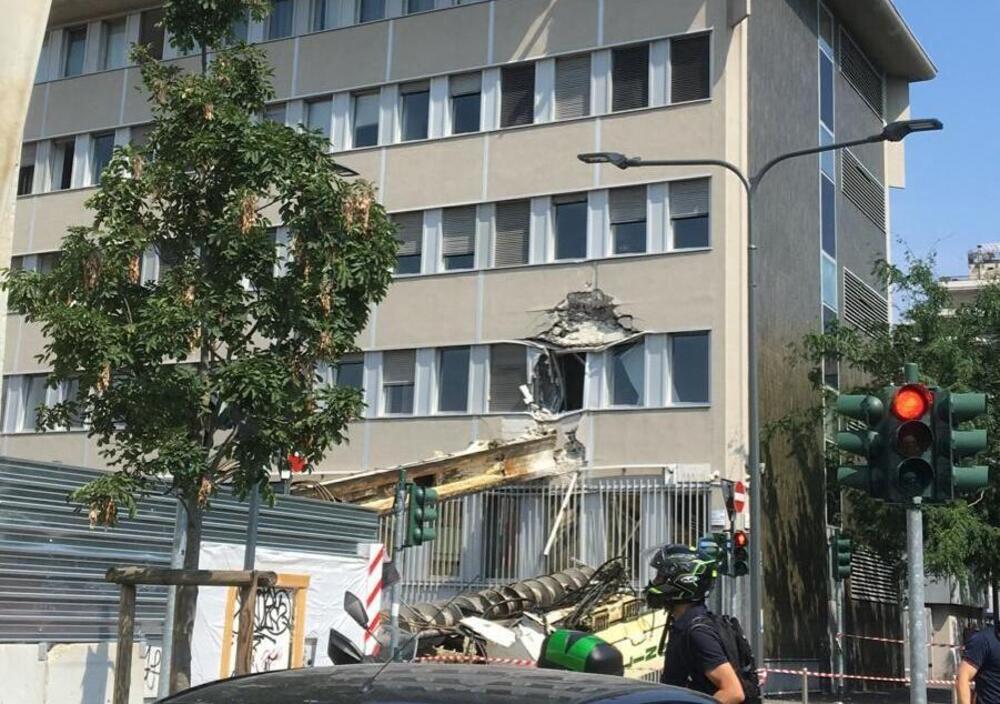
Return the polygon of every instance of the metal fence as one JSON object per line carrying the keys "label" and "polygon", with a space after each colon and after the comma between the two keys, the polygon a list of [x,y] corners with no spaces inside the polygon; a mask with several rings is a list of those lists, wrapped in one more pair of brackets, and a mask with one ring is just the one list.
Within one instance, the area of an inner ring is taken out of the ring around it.
{"label": "metal fence", "polygon": [[[118,588],[103,581],[107,568],[121,564],[169,565],[176,501],[163,494],[144,498],[134,519],[123,517],[118,526],[111,529],[90,529],[86,514],[67,501],[68,493],[101,474],[97,471],[0,457],[0,642],[86,642],[116,639]],[[258,544],[262,546],[332,555],[355,555],[358,543],[375,541],[378,529],[378,514],[358,507],[289,496],[278,496],[274,507],[261,508]],[[241,544],[245,539],[247,506],[221,490],[205,515],[203,540]],[[138,591],[136,619],[139,634],[156,643],[162,630],[167,589],[146,586]]]}
{"label": "metal fence", "polygon": [[[649,578],[648,560],[655,548],[667,542],[695,543],[698,537],[709,530],[709,483],[666,483],[659,476],[612,479],[578,479],[504,487],[439,503],[438,535],[433,542],[405,551],[403,562],[403,601],[410,602],[447,598],[458,591],[500,584],[561,570],[581,563],[595,566],[621,554],[626,559],[634,586],[639,589]],[[384,543],[391,544],[393,515],[386,515],[380,524]]]}

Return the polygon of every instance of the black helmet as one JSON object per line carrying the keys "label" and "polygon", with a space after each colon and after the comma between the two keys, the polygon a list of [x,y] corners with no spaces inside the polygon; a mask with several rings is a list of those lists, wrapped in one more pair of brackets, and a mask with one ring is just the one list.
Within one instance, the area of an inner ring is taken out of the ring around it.
{"label": "black helmet", "polygon": [[703,601],[714,584],[717,575],[717,564],[715,559],[691,546],[676,544],[668,544],[661,547],[652,558],[650,565],[655,571],[655,575],[645,591],[647,603],[651,608],[662,608],[681,603],[694,603]]}

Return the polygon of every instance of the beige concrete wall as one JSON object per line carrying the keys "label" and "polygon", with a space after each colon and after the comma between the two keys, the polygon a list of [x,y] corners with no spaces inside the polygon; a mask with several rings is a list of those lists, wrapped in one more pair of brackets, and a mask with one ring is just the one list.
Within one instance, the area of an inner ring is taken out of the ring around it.
{"label": "beige concrete wall", "polygon": [[[112,701],[114,682],[114,664],[117,647],[115,643],[81,643],[77,644],[56,644],[48,647],[43,644],[0,644],[0,680],[4,683],[0,701],[22,704],[95,704]],[[143,704],[143,679],[145,663],[141,646],[136,644],[133,649],[129,704]]]}
{"label": "beige concrete wall", "polygon": [[508,0],[495,4],[496,30],[494,41],[494,59],[499,62],[521,61],[549,54],[565,52],[593,46],[597,43],[598,31],[598,4],[593,0]]}
{"label": "beige concrete wall", "polygon": [[387,55],[388,23],[382,22],[306,36],[300,39],[298,89],[301,94],[311,94],[335,91],[380,83],[385,80]]}
{"label": "beige concrete wall", "polygon": [[113,127],[119,124],[120,109],[123,86],[124,70],[103,72],[50,82],[47,86],[48,90],[47,106],[45,112],[44,135],[55,135],[72,134]]}
{"label": "beige concrete wall", "polygon": [[[18,240],[15,245],[15,252],[19,253],[53,251],[60,248],[62,240],[70,227],[92,224],[93,216],[84,207],[84,202],[97,191],[93,188],[83,188],[19,198],[18,233],[24,232],[28,237],[26,242]],[[22,225],[20,214],[24,210],[26,218]]]}
{"label": "beige concrete wall", "polygon": [[449,203],[460,203],[480,200],[482,192],[483,150],[482,135],[443,140],[426,144],[406,144],[396,145],[386,150],[385,181],[381,195],[382,201],[390,211],[402,211]]}
{"label": "beige concrete wall", "polygon": [[631,42],[656,36],[671,35],[714,26],[718,29],[726,27],[726,2],[707,2],[703,0],[671,0],[667,3],[660,0],[635,0],[629,4],[628,12],[614,11],[612,6],[605,11],[604,42],[611,44]]}
{"label": "beige concrete wall", "polygon": [[401,80],[413,77],[449,73],[487,64],[489,60],[487,55],[488,43],[483,41],[489,30],[489,4],[481,3],[452,9],[446,12],[420,14],[404,17],[395,21],[393,34],[391,80]]}
{"label": "beige concrete wall", "polygon": [[581,427],[593,453],[591,463],[595,465],[634,464],[711,463],[716,465],[722,460],[720,427],[717,421],[717,414],[705,409],[647,409],[622,412],[598,412],[593,414],[592,425],[582,422]]}
{"label": "beige concrete wall", "polygon": [[441,346],[449,344],[468,344],[475,340],[476,306],[476,273],[466,273],[398,280],[390,290],[388,297],[379,307],[373,346],[378,349]]}

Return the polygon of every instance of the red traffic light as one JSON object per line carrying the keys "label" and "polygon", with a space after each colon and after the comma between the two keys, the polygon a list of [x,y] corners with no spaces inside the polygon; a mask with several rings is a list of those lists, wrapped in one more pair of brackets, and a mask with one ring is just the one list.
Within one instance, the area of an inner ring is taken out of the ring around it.
{"label": "red traffic light", "polygon": [[733,536],[733,543],[735,548],[745,548],[748,544],[748,537],[745,531],[736,531]]}
{"label": "red traffic light", "polygon": [[292,473],[302,473],[306,468],[307,464],[306,459],[297,453],[290,453],[287,457],[287,462]]}
{"label": "red traffic light", "polygon": [[922,418],[927,412],[932,401],[930,392],[924,385],[912,384],[903,387],[897,392],[892,401],[891,408],[892,412],[900,421],[912,421]]}

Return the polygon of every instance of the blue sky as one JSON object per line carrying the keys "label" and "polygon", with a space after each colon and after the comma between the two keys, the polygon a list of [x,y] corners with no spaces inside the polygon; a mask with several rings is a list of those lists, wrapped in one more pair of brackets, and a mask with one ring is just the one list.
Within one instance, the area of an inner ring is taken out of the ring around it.
{"label": "blue sky", "polygon": [[937,251],[937,272],[943,276],[967,273],[966,252],[978,243],[1000,241],[998,218],[1000,210],[1000,121],[996,120],[1000,102],[996,72],[1000,3],[996,0],[961,0],[961,18],[955,16],[955,3],[936,0],[895,0],[895,3],[940,70],[935,80],[911,86],[911,104],[913,117],[939,117],[945,124],[944,132],[912,135],[907,141],[907,189],[892,191],[892,222],[894,258],[898,263],[906,247],[921,256]]}

